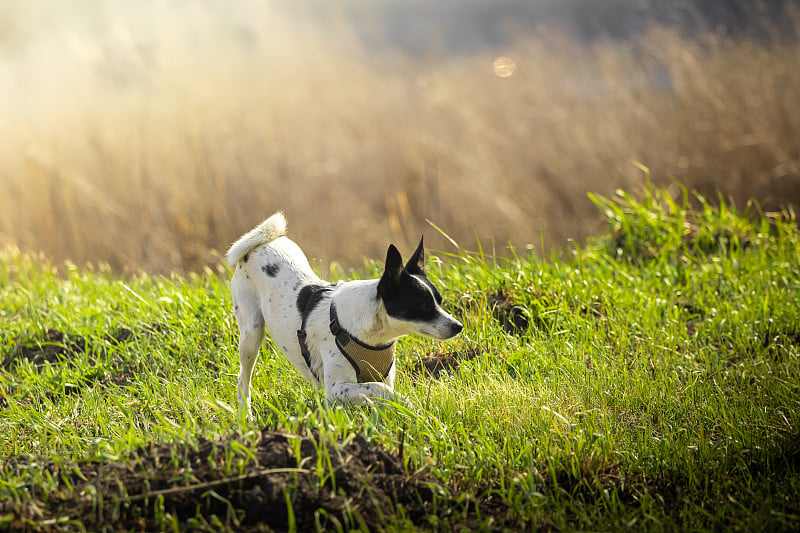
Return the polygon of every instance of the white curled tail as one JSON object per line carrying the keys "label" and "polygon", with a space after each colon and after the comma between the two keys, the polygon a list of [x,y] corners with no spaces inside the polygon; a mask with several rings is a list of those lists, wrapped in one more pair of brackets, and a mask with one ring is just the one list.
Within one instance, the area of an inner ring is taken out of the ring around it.
{"label": "white curled tail", "polygon": [[254,249],[261,245],[266,244],[282,236],[286,235],[287,222],[284,216],[281,212],[277,212],[242,237],[231,246],[226,255],[227,261],[230,266],[234,266],[246,255]]}

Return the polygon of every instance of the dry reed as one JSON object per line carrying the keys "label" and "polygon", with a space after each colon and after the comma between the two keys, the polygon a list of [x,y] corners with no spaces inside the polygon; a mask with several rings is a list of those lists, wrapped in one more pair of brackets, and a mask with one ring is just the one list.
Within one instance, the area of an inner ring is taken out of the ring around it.
{"label": "dry reed", "polygon": [[276,209],[286,211],[292,235],[313,258],[358,266],[364,257],[380,258],[390,240],[408,252],[423,231],[430,247],[446,250],[451,246],[425,222],[429,219],[468,248],[479,238],[484,245],[559,248],[570,238],[581,240],[596,230],[599,220],[586,192],[609,194],[619,186],[636,191],[643,177],[633,160],[650,167],[657,182],[675,179],[713,195],[718,192],[741,202],[754,196],[770,207],[800,203],[800,47],[795,41],[735,39],[712,34],[687,38],[666,28],[654,28],[631,41],[579,44],[556,32],[520,39],[506,50],[447,60],[416,60],[368,51],[343,30],[320,34],[298,23],[277,22],[276,14],[258,11],[241,14],[240,26],[213,26],[213,16],[194,13],[195,34],[214,27],[213,40],[156,28],[148,39],[138,38],[123,24],[100,41],[82,34],[64,37],[62,54],[21,52],[10,71],[27,82],[0,84],[6,96],[0,105],[0,242],[40,250],[56,260],[109,263],[115,270],[194,271],[216,260],[208,250],[224,250],[229,243]]}

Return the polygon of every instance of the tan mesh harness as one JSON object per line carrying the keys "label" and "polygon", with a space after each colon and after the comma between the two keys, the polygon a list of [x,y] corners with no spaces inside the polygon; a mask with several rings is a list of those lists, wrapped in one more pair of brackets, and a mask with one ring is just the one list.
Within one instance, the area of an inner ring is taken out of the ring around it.
{"label": "tan mesh harness", "polygon": [[352,336],[345,330],[340,325],[333,301],[330,302],[330,329],[335,338],[336,345],[345,357],[349,361],[356,371],[358,382],[366,382],[383,381],[393,366],[396,345],[394,341],[388,344],[379,346],[371,346]]}

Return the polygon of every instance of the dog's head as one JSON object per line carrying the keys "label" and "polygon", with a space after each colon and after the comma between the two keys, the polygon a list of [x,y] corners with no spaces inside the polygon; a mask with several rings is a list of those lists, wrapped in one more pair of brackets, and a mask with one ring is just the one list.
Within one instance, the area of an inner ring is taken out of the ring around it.
{"label": "dog's head", "polygon": [[427,277],[424,271],[424,254],[423,239],[405,266],[400,253],[393,244],[388,247],[384,271],[378,285],[378,294],[384,304],[390,325],[398,329],[437,339],[448,339],[458,334],[463,328],[462,324],[441,308],[442,297],[436,288]]}

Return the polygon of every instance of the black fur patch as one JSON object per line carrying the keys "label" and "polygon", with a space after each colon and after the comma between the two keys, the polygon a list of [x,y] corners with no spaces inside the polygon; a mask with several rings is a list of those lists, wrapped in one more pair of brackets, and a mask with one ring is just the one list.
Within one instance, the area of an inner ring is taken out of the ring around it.
{"label": "black fur patch", "polygon": [[263,266],[262,266],[261,270],[268,276],[271,277],[275,277],[279,271],[280,269],[279,265],[275,264],[267,264]]}
{"label": "black fur patch", "polygon": [[314,285],[310,284],[302,287],[298,293],[297,304],[297,308],[302,317],[301,328],[297,331],[298,341],[300,344],[301,352],[305,362],[315,379],[319,380],[319,377],[311,365],[311,357],[306,342],[306,334],[305,327],[307,319],[310,314],[324,296],[328,292],[332,289],[333,285]]}
{"label": "black fur patch", "polygon": [[301,314],[303,323],[305,323],[307,317],[313,310],[326,293],[331,290],[331,285],[310,285],[302,286],[298,294],[297,305],[298,312]]}
{"label": "black fur patch", "polygon": [[431,289],[432,293],[433,291],[435,301],[440,305],[442,304],[443,300],[442,296],[437,289],[424,274],[423,274],[418,277]]}
{"label": "black fur patch", "polygon": [[248,261],[249,257],[249,253],[246,253],[243,257],[243,262],[246,263]]}
{"label": "black fur patch", "polygon": [[385,292],[383,300],[388,314],[400,319],[422,321],[431,320],[437,317],[439,313],[436,304],[441,301],[441,296],[429,280],[423,275],[413,276],[403,271],[398,283]]}

